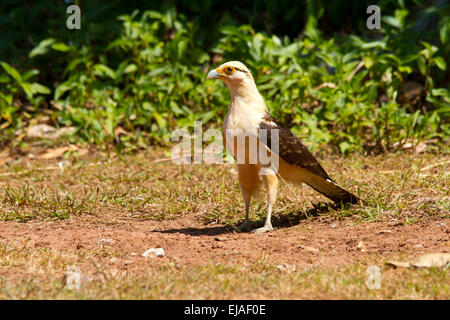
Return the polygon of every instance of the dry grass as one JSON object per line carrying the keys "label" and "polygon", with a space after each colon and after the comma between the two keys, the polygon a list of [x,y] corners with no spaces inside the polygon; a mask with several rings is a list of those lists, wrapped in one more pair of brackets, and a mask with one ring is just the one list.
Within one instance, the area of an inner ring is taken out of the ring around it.
{"label": "dry grass", "polygon": [[[174,262],[159,264],[148,262],[126,269],[113,266],[106,266],[106,260],[117,259],[120,254],[91,251],[81,253],[23,247],[19,248],[12,245],[0,245],[1,269],[9,268],[22,273],[22,277],[10,282],[6,276],[0,276],[0,299],[7,299],[447,299],[450,295],[449,270],[433,268],[429,269],[392,269],[382,266],[380,289],[369,289],[365,284],[367,277],[367,266],[372,264],[380,265],[380,261],[369,260],[365,262],[346,266],[298,269],[289,267],[281,268],[270,263],[266,256],[261,256],[260,261],[229,264],[216,264],[206,263],[187,268]],[[77,264],[82,271],[81,289],[67,289],[65,276],[67,268]],[[97,258],[102,254],[109,257],[102,257],[102,262]]]}
{"label": "dry grass", "polygon": [[[153,220],[171,219],[190,214],[200,217],[206,222],[235,223],[242,218],[242,206],[235,206],[242,202],[237,181],[236,171],[232,165],[176,165],[168,161],[149,163],[155,155],[141,154],[133,157],[129,156],[122,160],[101,157],[87,161],[74,161],[61,171],[57,166],[37,162],[24,164],[20,163],[5,170],[0,168],[0,220],[25,222],[34,219],[65,219],[72,215],[94,214],[100,205],[103,209],[114,210],[119,208],[135,216]],[[450,206],[448,168],[450,164],[449,155],[393,155],[367,158],[361,157],[346,158],[330,157],[322,160],[324,166],[334,179],[344,187],[356,193],[367,201],[369,205],[352,207],[335,213],[338,217],[351,217],[364,221],[379,221],[385,219],[396,219],[409,223],[428,217],[449,217]],[[309,188],[282,183],[278,200],[277,214],[280,219],[293,213],[306,212],[312,207],[311,202],[328,202],[326,198]],[[253,218],[265,215],[264,200],[260,197],[259,201],[253,201]],[[42,170],[46,165],[51,170]],[[12,172],[17,174],[3,176]]]}
{"label": "dry grass", "polygon": [[[257,261],[237,261],[233,263],[216,264],[209,262],[188,266],[172,261],[153,263],[139,259],[128,265],[124,259],[124,252],[101,248],[75,251],[33,246],[4,239],[0,243],[0,299],[252,299],[322,299],[449,299],[449,269],[406,270],[382,268],[382,281],[380,290],[370,290],[365,285],[367,266],[373,264],[383,266],[384,258],[369,257],[366,261],[336,267],[298,268],[279,268],[264,255]],[[241,198],[234,168],[229,165],[194,165],[176,166],[169,161],[149,162],[154,159],[165,156],[163,150],[151,150],[151,153],[128,156],[122,161],[117,158],[98,155],[86,160],[72,158],[63,171],[53,162],[18,162],[0,168],[0,220],[24,222],[35,221],[59,221],[75,216],[90,216],[92,220],[119,212],[122,217],[161,221],[186,216],[208,223],[214,222],[233,226],[243,219]],[[387,156],[342,158],[330,156],[322,160],[323,165],[335,180],[367,201],[367,205],[361,205],[339,210],[330,210],[326,215],[331,220],[346,220],[350,223],[367,223],[385,221],[412,224],[427,220],[448,221],[450,214],[448,169],[450,158],[447,154],[402,155],[392,154]],[[282,183],[274,225],[295,225],[299,219],[311,218],[311,202],[327,201],[323,197],[307,187],[299,187]],[[79,265],[86,278],[80,290],[66,289],[64,276],[68,266]],[[261,222],[265,214],[264,201],[253,201],[251,218]]]}

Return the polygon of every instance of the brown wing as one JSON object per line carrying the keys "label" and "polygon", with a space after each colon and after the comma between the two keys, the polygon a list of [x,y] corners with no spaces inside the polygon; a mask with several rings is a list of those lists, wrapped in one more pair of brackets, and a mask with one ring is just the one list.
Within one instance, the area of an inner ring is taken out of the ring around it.
{"label": "brown wing", "polygon": [[326,179],[331,179],[314,156],[311,153],[303,143],[288,129],[278,120],[268,114],[263,117],[263,119],[260,124],[259,129],[263,129],[267,130],[267,140],[259,138],[271,150],[271,129],[278,129],[279,139],[279,151],[278,153],[279,157],[289,164],[299,166],[308,170],[312,173]]}

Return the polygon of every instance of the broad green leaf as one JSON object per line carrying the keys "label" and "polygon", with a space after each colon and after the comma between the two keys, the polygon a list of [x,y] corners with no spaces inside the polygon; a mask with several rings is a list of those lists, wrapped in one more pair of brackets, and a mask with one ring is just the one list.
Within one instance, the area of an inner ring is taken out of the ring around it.
{"label": "broad green leaf", "polygon": [[12,105],[13,100],[13,96],[14,95],[10,94],[5,96],[4,97],[6,101],[9,105]]}
{"label": "broad green leaf", "polygon": [[31,89],[33,92],[34,93],[48,94],[50,93],[50,89],[45,86],[42,85],[38,83],[32,83],[31,85]]}
{"label": "broad green leaf", "polygon": [[131,73],[135,72],[138,69],[136,65],[134,64],[130,64],[125,68],[123,73]]}
{"label": "broad green leaf", "polygon": [[69,83],[65,82],[63,82],[56,88],[54,96],[54,100],[58,100],[65,92],[71,89],[73,85]]}
{"label": "broad green leaf", "polygon": [[159,113],[155,112],[153,112],[153,115],[156,121],[157,122],[160,129],[166,128],[166,121]]}
{"label": "broad green leaf", "polygon": [[33,94],[33,91],[30,83],[28,83],[24,82],[19,85],[22,87],[28,98],[32,98]]}
{"label": "broad green leaf", "polygon": [[426,62],[424,57],[422,56],[420,56],[417,61],[419,70],[422,75],[426,75],[427,71]]}
{"label": "broad green leaf", "polygon": [[63,52],[69,51],[70,49],[70,47],[65,44],[61,42],[57,43],[56,43],[52,45],[52,49]]}
{"label": "broad green leaf", "polygon": [[446,64],[445,60],[441,57],[440,56],[438,57],[434,57],[434,59],[433,59],[437,66],[439,68],[444,71],[446,70]]}
{"label": "broad green leaf", "polygon": [[366,56],[368,57],[364,57],[364,65],[366,69],[370,69],[375,64],[375,60],[370,56]]}
{"label": "broad green leaf", "polygon": [[441,96],[445,97],[450,98],[450,90],[442,88],[436,88],[431,90],[431,94],[435,96]]}
{"label": "broad green leaf", "polygon": [[430,44],[426,42],[422,41],[419,42],[426,48],[419,52],[427,59],[430,59],[433,55],[438,49],[437,47]]}
{"label": "broad green leaf", "polygon": [[382,14],[381,20],[386,23],[396,28],[402,28],[401,21],[400,21],[395,18],[391,16],[383,16]]}
{"label": "broad green leaf", "polygon": [[0,63],[6,72],[15,80],[20,83],[22,80],[20,73],[13,67],[8,64],[9,63],[4,62],[0,62]]}
{"label": "broad green leaf", "polygon": [[401,28],[405,27],[404,26],[405,19],[409,12],[408,10],[404,9],[398,9],[396,10],[395,11],[395,18],[399,23]]}
{"label": "broad green leaf", "polygon": [[450,16],[446,15],[448,16],[443,17],[440,22],[439,25],[439,30],[441,42],[445,45],[448,41],[450,34]]}
{"label": "broad green leaf", "polygon": [[56,42],[56,40],[52,38],[48,38],[41,41],[35,48],[31,50],[29,54],[29,58],[32,58],[38,55],[41,55],[46,53],[49,51],[49,47]]}
{"label": "broad green leaf", "polygon": [[386,42],[384,41],[370,41],[372,42],[367,42],[361,45],[363,46],[360,46],[364,49],[366,49],[378,47],[382,49],[385,49],[386,45]]}
{"label": "broad green leaf", "polygon": [[408,74],[410,74],[412,72],[412,68],[409,66],[399,66],[398,69],[400,72],[404,72]]}
{"label": "broad green leaf", "polygon": [[36,69],[31,69],[33,70],[30,70],[24,73],[22,76],[23,81],[25,81],[34,76],[40,73],[40,71]]}
{"label": "broad green leaf", "polygon": [[113,79],[117,78],[116,77],[115,74],[113,70],[107,66],[102,64],[96,64],[94,67],[95,71],[94,73],[101,76],[106,75]]}

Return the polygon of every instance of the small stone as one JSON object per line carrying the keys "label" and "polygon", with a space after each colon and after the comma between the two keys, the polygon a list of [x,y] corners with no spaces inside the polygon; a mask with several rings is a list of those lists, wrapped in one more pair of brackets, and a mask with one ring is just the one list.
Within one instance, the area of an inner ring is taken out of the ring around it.
{"label": "small stone", "polygon": [[163,248],[153,248],[146,250],[142,255],[142,257],[150,258],[161,257],[165,256],[165,253]]}
{"label": "small stone", "polygon": [[102,239],[97,243],[101,245],[106,244],[111,244],[115,241],[113,239],[106,238]]}
{"label": "small stone", "polygon": [[358,247],[359,250],[360,248],[361,252],[366,252],[365,246],[363,242],[364,241],[360,241],[358,244],[357,248]]}

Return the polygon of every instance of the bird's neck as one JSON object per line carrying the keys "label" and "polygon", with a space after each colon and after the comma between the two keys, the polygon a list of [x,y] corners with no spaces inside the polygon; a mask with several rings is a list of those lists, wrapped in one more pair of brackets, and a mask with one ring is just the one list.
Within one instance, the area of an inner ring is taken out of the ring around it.
{"label": "bird's neck", "polygon": [[267,112],[267,108],[262,97],[259,92],[254,82],[242,82],[237,86],[233,86],[229,85],[230,95],[230,108],[232,109],[238,107],[257,108],[258,110],[253,111],[259,111],[262,113]]}

